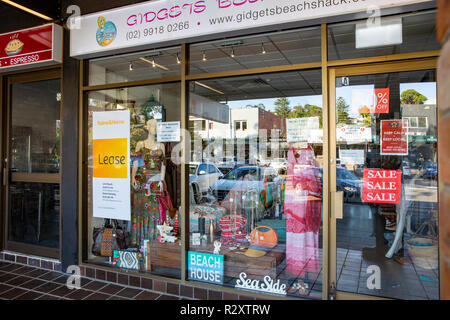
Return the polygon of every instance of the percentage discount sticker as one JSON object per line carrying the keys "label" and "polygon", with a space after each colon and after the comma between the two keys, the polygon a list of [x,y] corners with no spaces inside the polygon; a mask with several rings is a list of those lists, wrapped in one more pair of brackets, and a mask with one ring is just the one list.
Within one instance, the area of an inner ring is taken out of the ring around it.
{"label": "percentage discount sticker", "polygon": [[375,95],[376,101],[374,113],[389,113],[389,88],[385,88],[383,89],[375,89]]}

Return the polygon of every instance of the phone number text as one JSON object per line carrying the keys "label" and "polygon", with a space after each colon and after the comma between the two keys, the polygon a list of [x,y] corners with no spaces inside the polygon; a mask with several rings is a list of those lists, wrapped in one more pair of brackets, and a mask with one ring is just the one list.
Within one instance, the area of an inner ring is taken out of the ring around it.
{"label": "phone number text", "polygon": [[126,37],[127,41],[135,39],[139,39],[142,37],[147,37],[161,34],[168,33],[177,32],[189,29],[189,21],[186,21],[182,22],[174,23],[163,26],[152,27],[139,30],[134,30],[127,32]]}

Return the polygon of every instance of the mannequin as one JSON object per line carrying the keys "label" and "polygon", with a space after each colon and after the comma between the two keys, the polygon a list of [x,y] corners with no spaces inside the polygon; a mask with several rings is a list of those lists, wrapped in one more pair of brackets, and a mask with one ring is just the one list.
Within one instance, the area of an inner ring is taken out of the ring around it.
{"label": "mannequin", "polygon": [[141,246],[144,239],[154,240],[157,236],[157,225],[164,223],[160,217],[159,206],[159,196],[164,189],[164,180],[166,168],[165,165],[165,151],[164,144],[156,142],[156,136],[157,120],[149,119],[146,124],[148,135],[147,139],[137,142],[135,151],[137,159],[133,163],[131,184],[134,191],[132,218],[131,240],[133,245]]}

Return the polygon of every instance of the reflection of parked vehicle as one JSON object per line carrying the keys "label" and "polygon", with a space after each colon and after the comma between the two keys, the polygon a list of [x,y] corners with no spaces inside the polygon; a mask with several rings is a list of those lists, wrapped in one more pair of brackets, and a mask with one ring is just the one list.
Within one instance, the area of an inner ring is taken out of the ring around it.
{"label": "reflection of parked vehicle", "polygon": [[366,166],[359,164],[355,166],[355,172],[354,170],[355,175],[359,176],[357,177],[361,177],[363,176],[364,168]]}
{"label": "reflection of parked vehicle", "polygon": [[[337,191],[344,191],[344,202],[361,202],[362,198],[362,185],[363,183],[361,179],[351,172],[345,168],[337,167],[336,173],[337,175],[336,180]],[[319,168],[320,172],[321,180],[323,175],[322,168]]]}
{"label": "reflection of parked vehicle", "polygon": [[276,170],[280,173],[285,173],[287,172],[287,168],[288,162],[287,164],[287,159],[283,158],[275,158],[277,159],[273,159],[270,163],[270,167],[274,168]]}
{"label": "reflection of parked vehicle", "polygon": [[232,157],[226,156],[228,157],[224,157],[222,162],[216,162],[216,165],[219,169],[224,175],[236,167],[236,157]]}
{"label": "reflection of parked vehicle", "polygon": [[281,187],[283,180],[273,168],[267,167],[245,166],[247,167],[238,167],[231,171],[221,179],[212,184],[210,188],[212,194],[216,197],[218,201],[222,201],[227,195],[230,190],[236,187],[238,183],[238,189],[243,191],[252,189],[260,192],[268,187],[272,186],[271,191],[272,199],[276,198],[277,187]]}
{"label": "reflection of parked vehicle", "polygon": [[195,182],[191,182],[189,186],[190,198],[190,203],[192,204],[196,204],[200,203],[201,197],[202,197],[200,192],[198,184]]}
{"label": "reflection of parked vehicle", "polygon": [[201,194],[206,194],[209,189],[209,186],[222,177],[223,177],[223,173],[217,168],[217,166],[211,163],[205,163],[195,164],[191,163],[189,167],[190,173],[189,182],[197,185],[199,190]]}
{"label": "reflection of parked vehicle", "polygon": [[402,161],[402,173],[405,178],[411,176],[411,170],[409,165],[407,161]]}
{"label": "reflection of parked vehicle", "polygon": [[437,163],[435,162],[427,162],[425,165],[424,177],[430,179],[437,179]]}

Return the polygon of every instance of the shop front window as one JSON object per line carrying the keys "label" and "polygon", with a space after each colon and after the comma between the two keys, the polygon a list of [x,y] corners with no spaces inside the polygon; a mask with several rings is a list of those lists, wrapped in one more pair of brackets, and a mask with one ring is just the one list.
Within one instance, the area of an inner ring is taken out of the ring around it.
{"label": "shop front window", "polygon": [[192,45],[190,51],[190,73],[195,74],[221,72],[233,70],[259,68],[315,62],[319,62],[321,55],[321,32],[320,27],[313,27],[292,31],[280,32],[262,35],[242,37]]}
{"label": "shop front window", "polygon": [[439,50],[441,46],[436,39],[436,11],[429,11],[391,17],[377,17],[366,20],[328,25],[328,54],[329,60],[351,59],[368,57],[389,55],[422,51]]}
{"label": "shop front window", "polygon": [[[179,209],[181,195],[180,168],[171,157],[173,147],[179,142],[180,108],[180,85],[176,83],[160,85],[144,86],[88,92],[88,105],[88,234],[87,245],[89,249],[87,257],[90,262],[115,266],[121,270],[128,270],[151,273],[176,278],[180,278],[181,258],[180,231],[178,227],[181,219]],[[130,159],[126,159],[128,150]]]}
{"label": "shop front window", "polygon": [[[198,197],[192,192],[189,213],[189,225],[188,280],[206,282],[233,288],[293,297],[321,298],[322,282],[322,178],[323,156],[321,70],[239,77],[202,81],[207,86],[199,86],[194,82],[190,82],[190,118],[206,117],[215,125],[208,131],[194,130],[191,135],[191,167],[200,171],[191,170],[190,185],[192,190],[197,190]],[[195,109],[201,103],[208,106],[207,110]],[[202,171],[202,167],[210,169]]]}
{"label": "shop front window", "polygon": [[97,85],[135,81],[168,77],[180,76],[180,66],[181,60],[180,47],[173,48],[153,50],[136,53],[105,58],[93,59],[89,61],[89,86]]}

